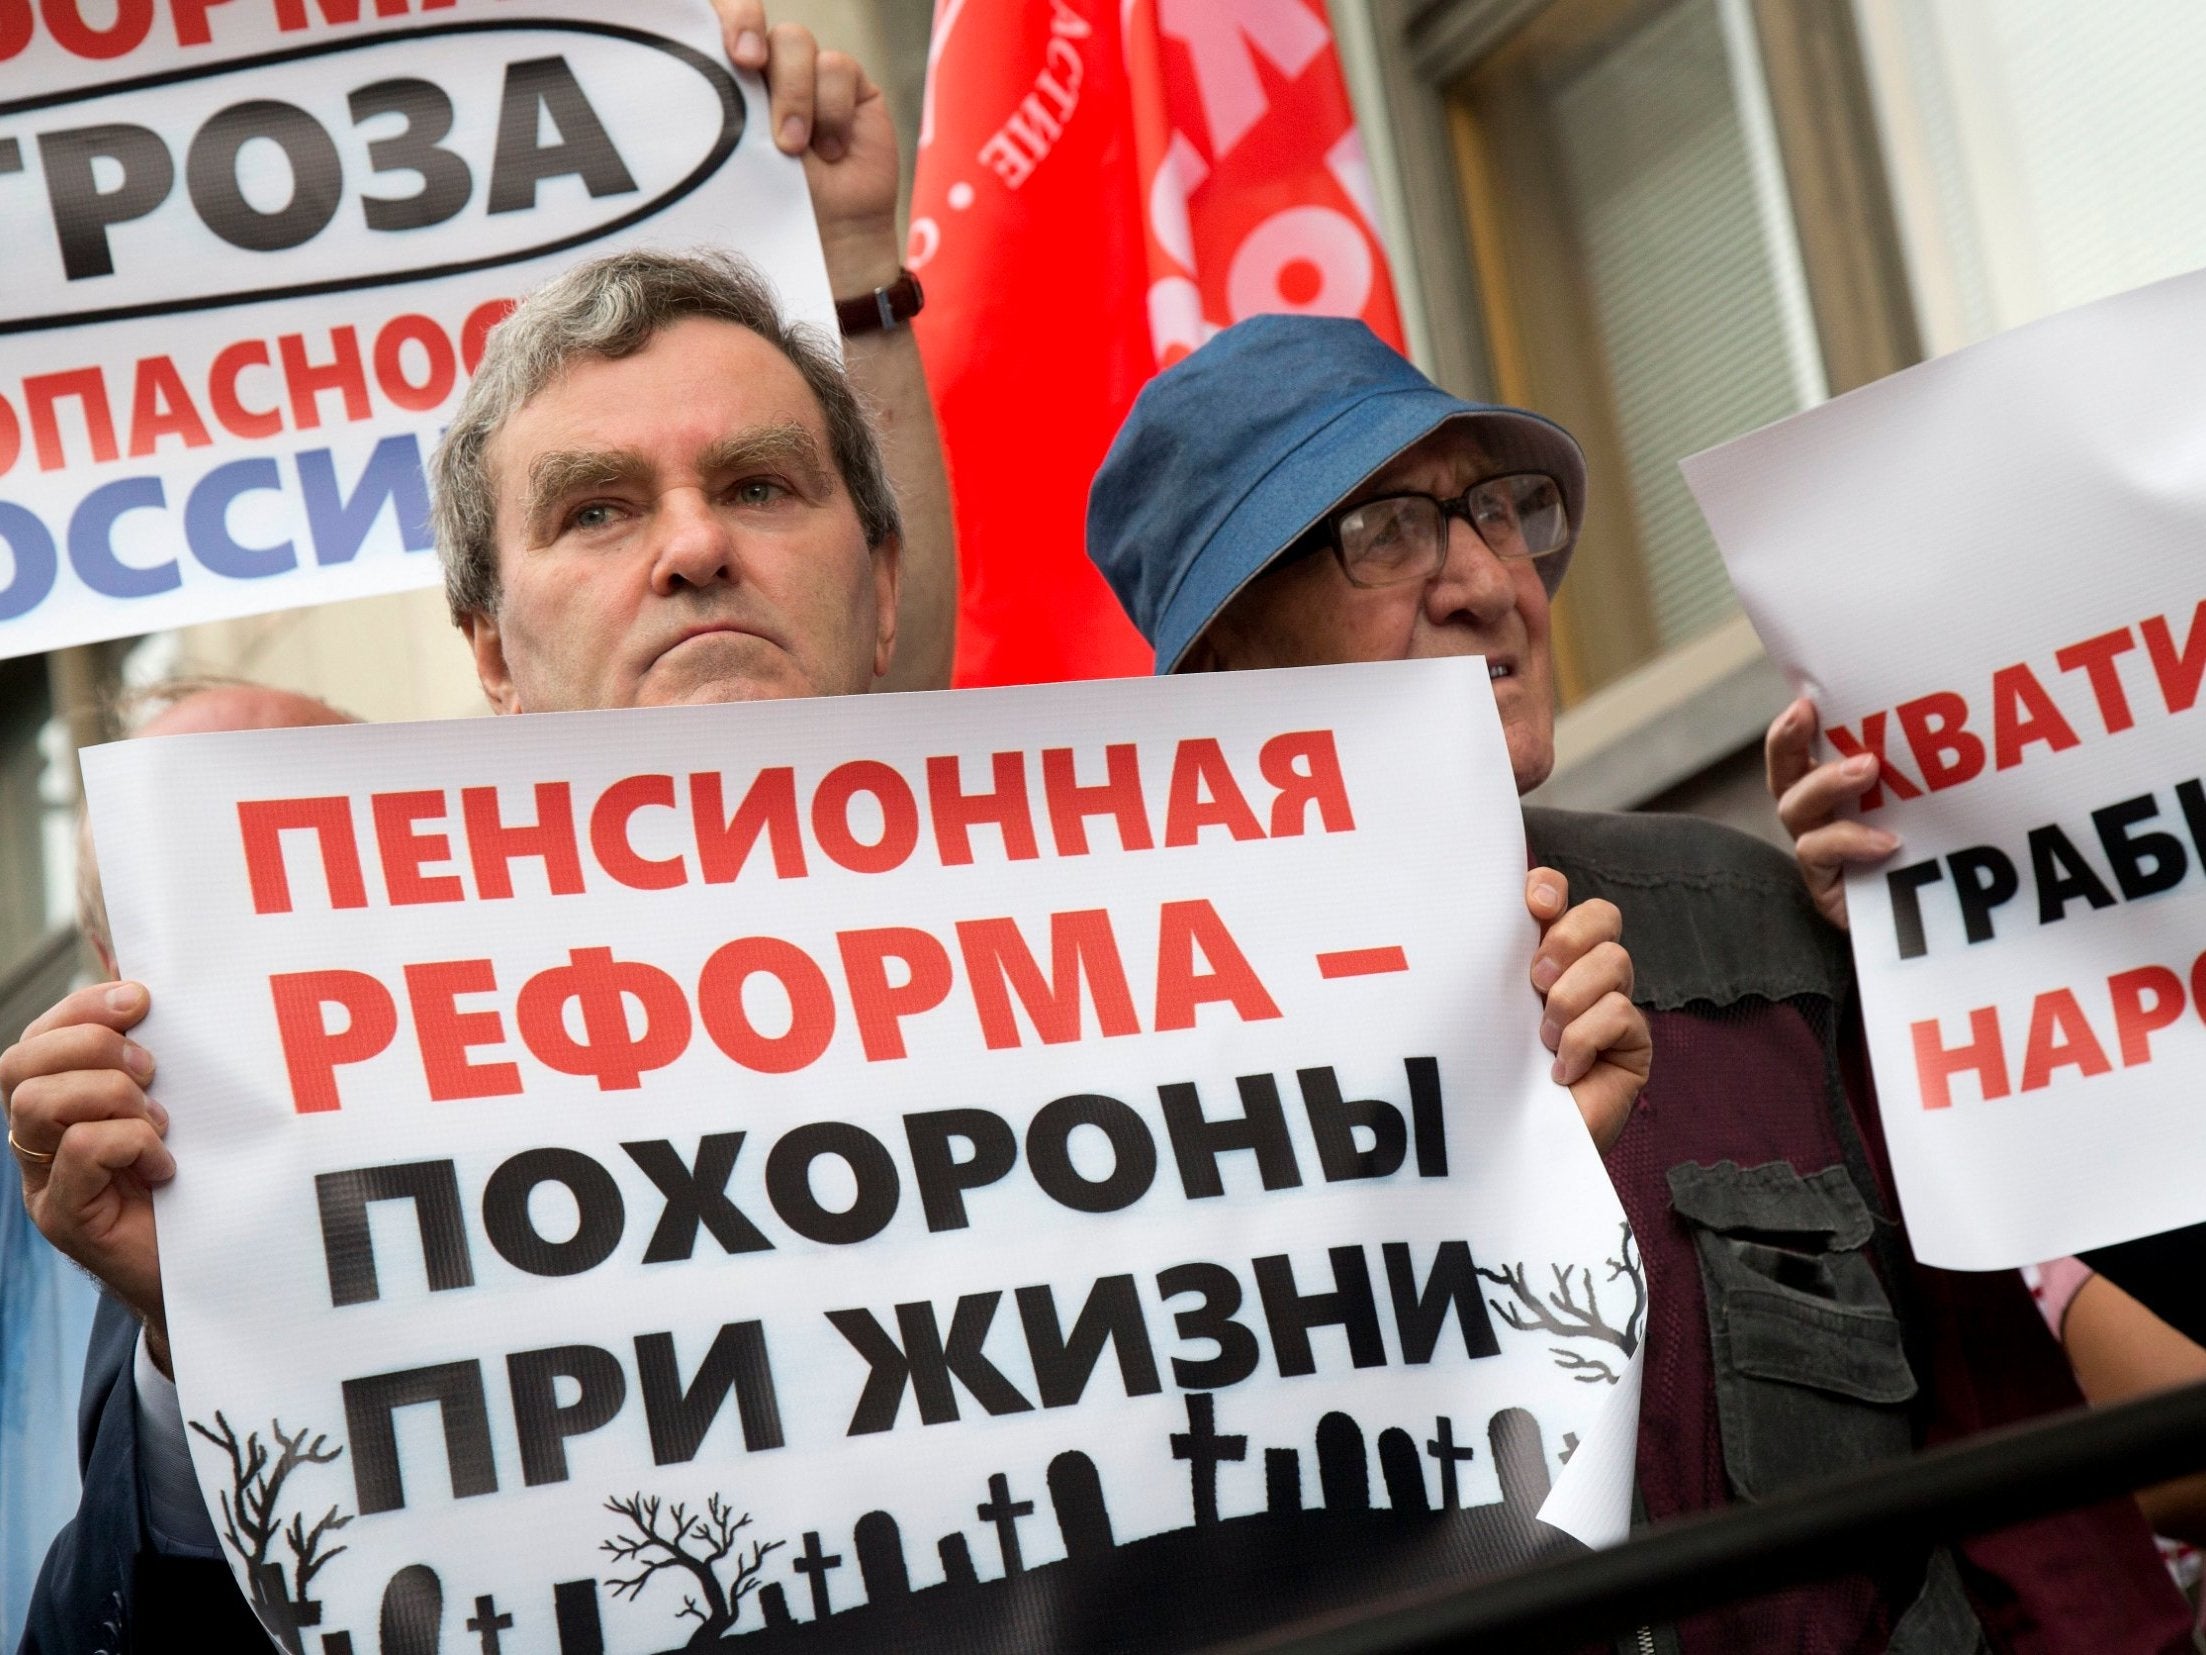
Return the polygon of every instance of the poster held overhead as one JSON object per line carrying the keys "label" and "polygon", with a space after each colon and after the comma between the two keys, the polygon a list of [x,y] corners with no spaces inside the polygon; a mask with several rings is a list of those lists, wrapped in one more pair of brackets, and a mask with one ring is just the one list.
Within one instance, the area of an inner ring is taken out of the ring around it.
{"label": "poster held overhead", "polygon": [[836,331],[801,163],[773,148],[761,81],[730,68],[703,0],[632,0],[617,15],[582,0],[542,0],[524,14],[468,0],[415,16],[351,15],[256,0],[214,7],[124,6],[106,35],[50,26],[73,8],[41,9],[26,32],[0,31],[0,242],[9,251],[5,374],[0,374],[0,657],[438,582],[423,467],[496,323],[516,299],[577,260],[627,247],[728,246],[754,260],[791,316]]}
{"label": "poster held overhead", "polygon": [[278,1465],[313,1568],[250,1532],[228,1545],[241,1586],[272,1626],[306,1611],[360,1641],[394,1599],[496,1604],[528,1648],[662,1649],[704,1626],[822,1648],[1015,1649],[1044,1615],[1069,1646],[1175,1651],[1625,1531],[1645,1283],[1618,1201],[1535,1032],[1521,817],[1483,663],[1466,660],[1042,688],[139,740],[86,756],[119,957],[146,983],[179,1177],[157,1197],[170,1343],[203,1491],[216,1511],[258,1446]]}
{"label": "poster held overhead", "polygon": [[1882,769],[1859,814],[1902,841],[1885,864],[1848,872],[1846,898],[1871,1056],[1909,1237],[1923,1262],[1966,1270],[2014,1267],[2206,1219],[2206,1139],[2195,1128],[2206,1076],[2206,719],[2199,706],[2206,646],[2206,411],[2188,366],[2206,346],[2206,272],[2175,279],[2054,317],[1896,375],[1683,463],[1741,597],[1773,659],[1818,707],[1831,756],[1874,753]]}

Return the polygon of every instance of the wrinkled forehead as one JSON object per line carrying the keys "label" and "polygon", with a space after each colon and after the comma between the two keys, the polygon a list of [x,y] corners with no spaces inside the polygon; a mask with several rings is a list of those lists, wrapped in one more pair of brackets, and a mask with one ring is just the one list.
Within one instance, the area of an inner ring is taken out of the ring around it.
{"label": "wrinkled forehead", "polygon": [[562,360],[492,429],[483,451],[494,489],[525,486],[535,459],[549,451],[661,454],[691,462],[760,430],[801,428],[824,453],[828,439],[826,415],[814,390],[795,363],[771,341],[741,324],[713,317],[681,316],[665,321],[638,347],[612,355],[579,349]]}

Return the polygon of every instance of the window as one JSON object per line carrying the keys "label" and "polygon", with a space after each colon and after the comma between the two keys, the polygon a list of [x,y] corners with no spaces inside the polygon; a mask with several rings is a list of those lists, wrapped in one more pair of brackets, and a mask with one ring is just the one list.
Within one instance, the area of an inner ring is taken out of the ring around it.
{"label": "window", "polygon": [[1587,525],[1556,615],[1557,655],[1565,705],[1721,624],[1737,607],[1714,546],[1675,466],[1681,457],[1819,401],[1826,392],[1823,353],[1748,0],[1558,0],[1478,61],[1452,90],[1450,116],[1497,395],[1556,416],[1586,445],[1592,478]]}
{"label": "window", "polygon": [[1926,337],[1937,350],[1951,349],[2038,316],[2206,265],[2206,198],[2196,186],[2206,156],[2206,103],[2196,91],[2206,56],[2206,10],[2191,0],[2127,0],[2120,6],[2078,6],[2067,0],[1859,0],[1863,35]]}

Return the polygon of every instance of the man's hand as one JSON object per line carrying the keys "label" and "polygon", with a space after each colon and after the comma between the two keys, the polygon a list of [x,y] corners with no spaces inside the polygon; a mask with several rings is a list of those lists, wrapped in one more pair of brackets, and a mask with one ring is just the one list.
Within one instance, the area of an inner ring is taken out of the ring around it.
{"label": "man's hand", "polygon": [[854,297],[895,281],[901,265],[896,219],[899,184],[897,137],[882,95],[852,56],[822,48],[808,29],[790,22],[769,25],[763,0],[713,0],[729,55],[737,66],[762,72],[768,85],[773,141],[783,153],[803,156],[831,285],[838,298]]}
{"label": "man's hand", "polygon": [[175,1164],[162,1139],[169,1125],[166,1111],[144,1090],[155,1072],[152,1054],[125,1035],[149,1009],[148,991],[134,982],[93,985],[68,996],[27,1028],[20,1042],[0,1054],[0,1090],[29,1213],[49,1242],[93,1273],[147,1324],[150,1352],[165,1371],[168,1356],[150,1190],[174,1177]]}
{"label": "man's hand", "polygon": [[[713,0],[731,61],[766,75],[774,142],[784,153],[803,156],[830,287],[837,300],[859,299],[896,282],[903,264],[896,220],[900,179],[897,137],[884,98],[853,57],[821,48],[809,30],[792,23],[769,25],[763,0]],[[948,688],[954,655],[959,576],[949,486],[922,361],[910,327],[897,327],[845,340],[845,366],[870,405],[903,519],[895,654],[889,672],[875,687],[892,691]]]}
{"label": "man's hand", "polygon": [[1837,813],[1842,806],[1858,800],[1876,784],[1880,770],[1876,757],[1866,754],[1815,764],[1812,751],[1820,722],[1814,702],[1801,697],[1772,722],[1765,741],[1766,780],[1781,821],[1793,839],[1797,863],[1810,896],[1825,919],[1841,930],[1848,928],[1844,874],[1848,865],[1870,865],[1883,860],[1901,845],[1897,835]]}
{"label": "man's hand", "polygon": [[1544,933],[1531,965],[1530,980],[1545,1002],[1541,1040],[1556,1056],[1552,1079],[1570,1088],[1597,1149],[1604,1152],[1616,1141],[1650,1072],[1653,1041],[1645,1017],[1630,1000],[1634,968],[1621,942],[1622,918],[1615,905],[1598,899],[1569,907],[1567,879],[1551,868],[1534,868],[1527,877],[1526,906]]}

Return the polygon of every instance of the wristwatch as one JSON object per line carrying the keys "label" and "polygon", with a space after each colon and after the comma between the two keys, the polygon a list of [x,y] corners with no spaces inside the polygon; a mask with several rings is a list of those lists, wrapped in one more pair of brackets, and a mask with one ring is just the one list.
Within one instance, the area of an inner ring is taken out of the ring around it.
{"label": "wristwatch", "polygon": [[907,322],[922,310],[924,295],[918,278],[906,267],[894,282],[857,297],[837,301],[836,308],[840,329],[845,338],[891,330]]}

